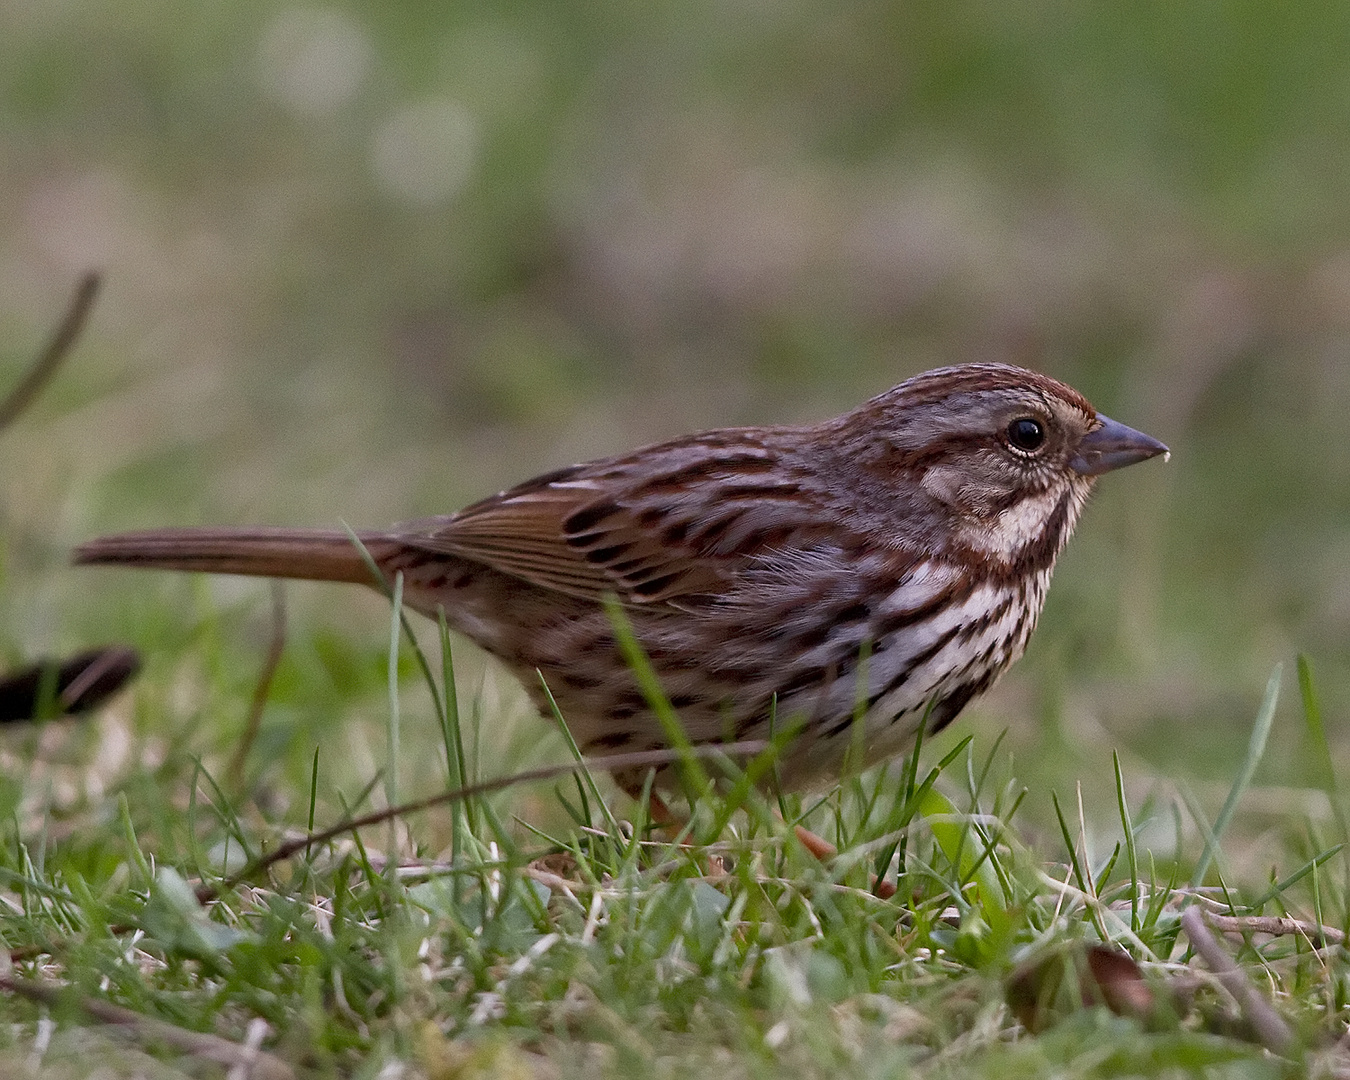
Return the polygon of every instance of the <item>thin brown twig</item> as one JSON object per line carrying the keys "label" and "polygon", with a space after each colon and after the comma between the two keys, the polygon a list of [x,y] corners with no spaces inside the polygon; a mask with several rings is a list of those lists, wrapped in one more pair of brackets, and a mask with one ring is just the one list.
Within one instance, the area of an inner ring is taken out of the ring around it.
{"label": "thin brown twig", "polygon": [[19,382],[0,403],[0,432],[12,424],[27,408],[63,363],[84,328],[101,284],[101,275],[95,272],[87,272],[81,279],[60,321],[46,344]]}
{"label": "thin brown twig", "polygon": [[1262,1045],[1276,1054],[1286,1054],[1294,1044],[1293,1031],[1237,964],[1208,926],[1204,911],[1199,906],[1189,906],[1181,913],[1181,924],[1197,954],[1201,956],[1231,996],[1235,999]]}
{"label": "thin brown twig", "polygon": [[491,793],[524,783],[553,779],[591,768],[610,771],[656,767],[677,763],[685,754],[699,758],[732,757],[748,757],[764,750],[769,744],[761,740],[696,746],[679,750],[664,749],[626,753],[538,768],[484,781],[345,820],[325,829],[288,841],[255,861],[217,886],[203,883],[195,892],[202,902],[214,899],[221,893],[253,879],[278,862],[283,861],[310,847],[322,844],[343,834],[435,807]]}
{"label": "thin brown twig", "polygon": [[1346,938],[1344,931],[1304,920],[1271,916],[1231,916],[1209,913],[1209,921],[1216,930],[1225,933],[1256,933],[1280,936],[1300,935],[1306,937],[1316,948],[1345,944]]}
{"label": "thin brown twig", "polygon": [[52,1007],[73,1004],[90,1017],[128,1032],[143,1043],[157,1043],[221,1065],[241,1068],[253,1080],[295,1080],[296,1073],[290,1065],[275,1055],[253,1046],[242,1045],[211,1033],[195,1032],[96,998],[75,994],[69,987],[44,980],[17,978],[11,975],[0,975],[0,989]]}
{"label": "thin brown twig", "polygon": [[266,657],[253,693],[244,733],[229,765],[228,776],[232,786],[237,789],[241,782],[246,761],[260,729],[262,717],[271,688],[284,651],[287,629],[287,619],[284,588],[280,581],[273,579],[271,633]]}
{"label": "thin brown twig", "polygon": [[90,661],[59,695],[58,702],[63,712],[73,711],[91,698],[94,703],[101,702],[113,689],[100,688],[98,695],[89,693],[102,682],[109,682],[115,690],[137,673],[141,664],[139,654],[129,646],[113,645],[100,648],[94,652]]}

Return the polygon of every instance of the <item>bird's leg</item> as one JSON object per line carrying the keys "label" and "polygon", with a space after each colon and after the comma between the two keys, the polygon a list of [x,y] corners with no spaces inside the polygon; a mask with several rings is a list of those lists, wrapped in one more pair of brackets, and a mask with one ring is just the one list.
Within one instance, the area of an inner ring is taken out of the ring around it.
{"label": "bird's leg", "polygon": [[[685,826],[689,819],[672,811],[662,797],[657,791],[653,790],[649,794],[648,807],[648,816],[651,823],[669,832],[672,837],[680,832]],[[640,793],[632,796],[636,800],[640,800]]]}
{"label": "bird's leg", "polygon": [[[823,863],[837,856],[838,852],[836,847],[817,834],[798,824],[793,828],[797,839],[808,852]],[[870,874],[874,894],[882,899],[890,899],[897,894],[897,886],[886,879]]]}
{"label": "bird's leg", "polygon": [[[652,789],[648,802],[648,816],[651,823],[672,840],[686,830],[690,818],[671,810],[659,793]],[[724,876],[727,871],[727,864],[721,855],[708,854],[708,876],[715,878]],[[693,847],[693,841],[686,835],[680,841],[680,847]]]}
{"label": "bird's leg", "polygon": [[[671,810],[657,791],[652,791],[649,800],[649,817],[651,822],[672,835],[677,835],[687,824],[688,818]],[[824,838],[800,825],[794,827],[795,835],[804,848],[820,862],[825,863],[837,856],[838,849]],[[871,874],[874,894],[883,899],[890,899],[897,894],[896,884]],[[719,856],[713,861],[720,866],[721,860]],[[687,846],[691,843],[687,838],[682,843]]]}
{"label": "bird's leg", "polygon": [[836,847],[817,834],[798,824],[793,829],[798,840],[807,851],[819,860],[823,862],[836,856],[838,852]]}

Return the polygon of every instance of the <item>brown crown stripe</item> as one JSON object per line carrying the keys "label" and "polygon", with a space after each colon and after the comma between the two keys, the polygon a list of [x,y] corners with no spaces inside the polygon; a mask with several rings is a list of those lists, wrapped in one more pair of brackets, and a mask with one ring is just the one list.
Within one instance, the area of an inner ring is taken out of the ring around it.
{"label": "brown crown stripe", "polygon": [[[978,392],[987,389],[990,378],[1004,378],[1010,369],[1003,365],[993,364],[970,364],[952,368],[940,369],[914,377],[889,393],[903,392],[906,402],[920,405],[938,402],[952,395],[965,392]],[[1096,412],[1086,398],[1071,388],[1038,372],[1017,370],[1019,386],[1065,402],[1091,418]]]}

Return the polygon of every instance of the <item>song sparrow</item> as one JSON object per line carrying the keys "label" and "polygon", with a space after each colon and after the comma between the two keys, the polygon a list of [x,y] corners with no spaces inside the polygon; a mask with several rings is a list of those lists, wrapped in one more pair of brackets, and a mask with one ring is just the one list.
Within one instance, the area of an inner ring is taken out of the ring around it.
{"label": "song sparrow", "polygon": [[[905,750],[926,713],[931,731],[942,728],[1022,654],[1042,606],[1052,569],[1099,474],[1168,452],[1161,442],[1096,413],[1080,393],[1044,375],[1000,364],[971,364],[922,373],[839,417],[814,426],[714,430],[548,473],[452,514],[358,535],[386,578],[404,574],[406,603],[428,615],[443,607],[450,625],[502,660],[543,705],[536,669],[543,674],[584,753],[599,755],[664,746],[663,730],[616,648],[612,621],[600,601],[616,595],[693,743],[766,737],[771,717],[803,725],[779,765],[783,783],[800,785],[836,774],[856,738],[871,762]],[[75,561],[373,584],[371,572],[348,535],[341,531],[206,528],[158,530],[105,537],[79,547]]]}

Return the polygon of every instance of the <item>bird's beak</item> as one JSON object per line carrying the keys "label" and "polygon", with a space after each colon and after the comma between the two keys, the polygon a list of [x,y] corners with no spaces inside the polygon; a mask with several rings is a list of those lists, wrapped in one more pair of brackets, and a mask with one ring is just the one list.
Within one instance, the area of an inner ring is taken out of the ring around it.
{"label": "bird's beak", "polygon": [[1068,464],[1073,470],[1084,476],[1094,476],[1161,455],[1166,459],[1171,454],[1164,443],[1098,413],[1099,427],[1087,434],[1080,443],[1076,454]]}

